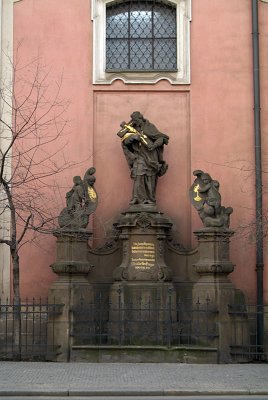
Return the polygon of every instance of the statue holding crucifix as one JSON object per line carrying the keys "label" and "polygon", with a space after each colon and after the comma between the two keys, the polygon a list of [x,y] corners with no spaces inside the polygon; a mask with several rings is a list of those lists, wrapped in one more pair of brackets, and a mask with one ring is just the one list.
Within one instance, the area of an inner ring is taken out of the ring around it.
{"label": "statue holding crucifix", "polygon": [[168,144],[169,137],[165,134],[160,132],[149,120],[145,119],[141,113],[136,111],[131,114],[131,120],[127,123],[122,121],[121,125],[122,129],[118,132],[118,136],[121,138],[123,150],[131,172],[131,177],[134,181],[132,198],[130,204],[148,204],[155,205],[156,201],[155,196],[157,182],[158,178],[166,173],[168,167],[167,163],[163,160],[163,155],[164,145]]}

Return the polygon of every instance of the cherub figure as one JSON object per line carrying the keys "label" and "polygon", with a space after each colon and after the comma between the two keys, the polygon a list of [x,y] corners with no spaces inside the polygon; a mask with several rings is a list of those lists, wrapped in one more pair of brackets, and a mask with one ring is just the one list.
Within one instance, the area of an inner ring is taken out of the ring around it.
{"label": "cherub figure", "polygon": [[232,207],[225,207],[221,205],[221,196],[219,192],[219,181],[213,180],[209,174],[205,173],[201,170],[197,170],[192,173],[196,178],[193,184],[190,189],[190,193],[191,201],[194,206],[197,210],[200,217],[205,227],[213,227],[228,228],[230,223],[230,215],[233,211]]}

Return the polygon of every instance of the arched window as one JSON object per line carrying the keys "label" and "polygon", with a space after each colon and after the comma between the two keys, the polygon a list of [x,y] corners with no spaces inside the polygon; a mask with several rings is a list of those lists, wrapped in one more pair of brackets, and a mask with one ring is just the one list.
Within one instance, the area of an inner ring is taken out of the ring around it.
{"label": "arched window", "polygon": [[162,1],[135,1],[132,0],[119,3],[106,4],[106,71],[177,71],[176,14],[176,6]]}
{"label": "arched window", "polygon": [[191,0],[92,0],[93,38],[93,84],[111,84],[114,80],[119,79],[126,83],[155,83],[162,79],[166,79],[172,84],[190,84],[190,36]]}

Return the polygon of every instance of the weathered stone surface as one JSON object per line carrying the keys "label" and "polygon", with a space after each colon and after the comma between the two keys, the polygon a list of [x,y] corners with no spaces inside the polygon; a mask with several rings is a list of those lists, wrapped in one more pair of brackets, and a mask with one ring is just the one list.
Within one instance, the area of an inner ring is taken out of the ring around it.
{"label": "weathered stone surface", "polygon": [[116,224],[116,227],[119,231],[119,238],[122,242],[123,250],[123,257],[121,265],[116,268],[114,272],[114,280],[140,281],[167,281],[171,280],[171,270],[166,264],[164,258],[164,249],[165,241],[169,234],[172,224],[168,219],[158,212],[146,212],[144,206],[137,212],[130,211],[123,213]]}
{"label": "weathered stone surface", "polygon": [[[74,229],[70,230],[58,230],[53,233],[57,238],[57,258],[55,263],[51,265],[52,270],[57,274],[57,278],[50,287],[49,292],[49,302],[54,303],[63,304],[62,313],[58,315],[49,323],[48,332],[48,336],[52,342],[59,346],[59,350],[55,360],[60,361],[69,361],[70,347],[74,340],[71,330],[74,319],[74,312],[79,306],[82,297],[87,302],[92,301],[93,292],[92,287],[87,278],[89,273],[93,267],[88,260],[88,241],[92,234],[84,229]],[[53,335],[53,341],[49,336]]]}
{"label": "weathered stone surface", "polygon": [[[232,361],[231,352],[231,348],[233,336],[232,327],[232,318],[229,312],[229,305],[235,303],[237,295],[237,291],[234,285],[227,276],[234,270],[234,266],[230,260],[229,255],[229,240],[234,233],[231,229],[215,228],[204,228],[195,232],[198,241],[199,259],[194,266],[199,275],[199,279],[194,285],[192,295],[193,304],[198,304],[205,303],[211,312],[206,320],[202,321],[200,327],[200,321],[198,318],[193,320],[194,330],[205,329],[209,326],[216,326],[218,332],[216,336],[211,338],[211,345],[218,348],[218,363],[228,363]],[[197,342],[202,345],[202,340],[198,338]]]}
{"label": "weathered stone surface", "polygon": [[205,173],[201,170],[197,170],[192,173],[196,178],[190,189],[190,195],[191,201],[198,213],[205,227],[215,227],[228,228],[230,223],[230,216],[233,211],[232,207],[225,207],[221,205],[221,196],[219,192],[219,181],[213,180],[209,174]]}
{"label": "weathered stone surface", "polygon": [[126,344],[130,339],[132,345],[140,345],[144,346],[162,343],[168,345],[172,345],[172,339],[171,328],[176,321],[176,293],[171,282],[146,282],[142,281],[136,282],[124,281],[126,282],[116,282],[111,286],[110,295],[109,330],[109,333],[114,343],[119,345],[122,338],[122,334],[124,334],[124,340]]}
{"label": "weathered stone surface", "polygon": [[194,266],[195,270],[200,274],[211,273],[221,274],[226,276],[234,270],[234,266],[231,262],[229,257],[230,257],[229,251],[230,239],[235,232],[229,229],[217,228],[204,228],[194,232],[197,238],[198,242],[199,258],[198,262]]}
{"label": "weathered stone surface", "polygon": [[86,172],[82,181],[81,176],[76,176],[72,179],[74,184],[71,190],[66,193],[66,206],[61,212],[58,218],[58,222],[61,229],[69,230],[74,229],[82,229],[87,227],[89,219],[89,215],[93,213],[96,209],[98,202],[98,197],[94,185],[96,179],[94,175],[96,171],[94,167],[90,167]]}
{"label": "weathered stone surface", "polygon": [[156,192],[157,179],[166,173],[168,167],[167,163],[163,160],[163,153],[164,145],[168,144],[169,137],[165,134],[161,133],[149,120],[145,119],[141,113],[137,111],[131,114],[131,119],[128,123],[124,122],[120,123],[122,128],[117,134],[121,138],[123,150],[131,172],[131,177],[133,180],[133,191],[132,198],[130,202],[131,205],[140,204],[148,204],[152,205],[156,204],[155,194]]}

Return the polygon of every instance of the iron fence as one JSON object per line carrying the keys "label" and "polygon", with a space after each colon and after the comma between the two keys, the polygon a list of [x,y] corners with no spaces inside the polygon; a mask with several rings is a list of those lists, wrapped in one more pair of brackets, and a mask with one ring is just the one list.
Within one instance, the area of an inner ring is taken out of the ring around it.
{"label": "iron fence", "polygon": [[[268,305],[255,305],[244,304],[240,305],[229,305],[229,314],[231,317],[232,339],[231,348],[231,353],[235,361],[240,362],[250,361],[267,362],[268,360]],[[259,325],[260,320],[262,324],[262,330]]]}
{"label": "iron fence", "polygon": [[[54,343],[54,324],[55,318],[61,311],[63,304],[49,304],[48,301],[43,302],[40,298],[37,300],[33,298],[30,302],[28,299],[18,305],[7,300],[3,302],[0,298],[0,360],[33,360],[37,361],[46,360],[47,356],[56,352],[57,348]],[[49,324],[50,334],[48,340],[48,326]]]}
{"label": "iron fence", "polygon": [[105,346],[109,345],[130,346],[136,345],[143,346],[149,345],[164,346],[178,346],[183,345],[192,346],[196,345],[209,346],[218,335],[215,319],[217,311],[210,306],[210,301],[208,297],[202,304],[198,299],[193,307],[191,299],[178,300],[171,290],[165,298],[157,293],[151,293],[144,296],[140,293],[128,296],[119,290],[111,296],[99,292],[92,300],[81,297],[73,310],[73,320],[71,334],[74,345],[88,345]]}
{"label": "iron fence", "polygon": [[[73,346],[87,345],[96,347],[115,346],[163,346],[168,347],[179,346],[218,347],[218,310],[211,306],[209,297],[202,301],[197,300],[194,304],[191,298],[180,299],[172,289],[164,293],[160,291],[151,291],[127,293],[120,289],[112,293],[106,290],[92,293],[78,299],[70,310],[70,329],[71,342]],[[55,354],[59,353],[61,344],[56,336],[56,326],[58,319],[62,314],[63,304],[44,302],[40,299],[27,300],[17,305],[8,301],[0,301],[0,360],[30,360],[41,361],[54,358]],[[268,305],[261,306],[253,305],[229,305],[229,310],[231,333],[231,354],[235,362],[266,362],[268,358]],[[260,337],[257,324],[262,319],[264,335]]]}

